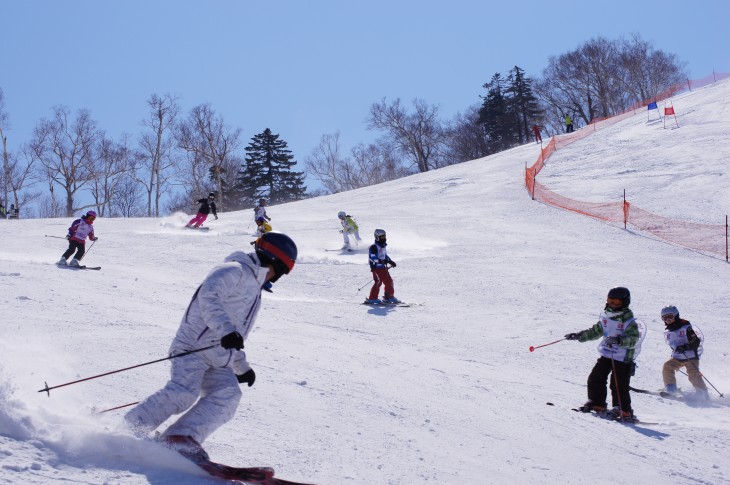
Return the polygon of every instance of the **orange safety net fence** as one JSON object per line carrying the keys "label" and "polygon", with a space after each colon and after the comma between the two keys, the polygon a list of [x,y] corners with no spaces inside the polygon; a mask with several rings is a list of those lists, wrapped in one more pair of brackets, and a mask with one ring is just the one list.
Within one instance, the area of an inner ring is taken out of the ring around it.
{"label": "orange safety net fence", "polygon": [[730,78],[730,73],[714,73],[710,76],[673,86],[651,99],[637,104],[624,112],[613,117],[595,120],[588,126],[580,130],[553,138],[542,150],[537,160],[532,166],[525,169],[525,186],[533,199],[557,207],[610,223],[630,224],[638,230],[650,233],[660,239],[683,247],[724,256],[728,260],[728,230],[727,215],[725,224],[709,224],[681,221],[660,216],[640,208],[626,201],[598,203],[580,201],[568,198],[550,190],[536,180],[536,176],[543,168],[547,160],[558,148],[562,148],[591,134],[637,114],[650,103],[666,99],[678,93],[711,84],[723,79]]}

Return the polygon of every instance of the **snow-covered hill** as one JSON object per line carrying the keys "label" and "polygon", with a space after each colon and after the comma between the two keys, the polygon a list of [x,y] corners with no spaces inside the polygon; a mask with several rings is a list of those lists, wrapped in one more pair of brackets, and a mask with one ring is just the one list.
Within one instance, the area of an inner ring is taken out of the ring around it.
{"label": "snow-covered hill", "polygon": [[[658,311],[670,302],[707,337],[701,370],[720,391],[730,390],[728,264],[723,260],[658,241],[654,238],[532,201],[523,186],[525,165],[534,163],[540,148],[532,143],[490,157],[372,187],[269,208],[274,229],[291,234],[301,249],[296,268],[267,294],[255,329],[245,346],[258,378],[254,387],[246,389],[236,417],[204,443],[212,458],[229,464],[274,466],[282,477],[325,484],[652,483],[730,483],[728,401],[714,393],[711,404],[687,404],[636,393],[632,399],[636,415],[659,426],[625,426],[569,411],[586,400],[585,380],[597,357],[594,343],[561,342],[529,353],[528,347],[554,341],[594,324],[611,286],[627,286],[632,292],[632,309],[649,328],[632,386],[653,389],[661,387],[661,367],[668,355]],[[99,240],[84,260],[103,269],[78,273],[53,266],[67,245],[62,238],[71,219],[0,221],[5,237],[0,262],[2,325],[0,376],[0,483],[178,484],[217,483],[173,453],[130,437],[119,425],[124,411],[95,412],[139,400],[164,385],[170,365],[159,363],[43,393],[40,389],[164,357],[189,299],[207,272],[233,250],[250,249],[252,211],[223,213],[206,234],[181,229],[187,216],[178,214],[162,219],[98,219],[95,224]],[[646,122],[645,112],[556,152],[540,175],[543,184],[572,198],[589,201],[620,200],[623,189],[643,208],[665,216],[714,223],[729,212],[730,82],[726,81],[674,98],[680,129],[669,130]],[[367,244],[375,227],[387,230],[397,297],[416,304],[409,308],[372,308],[362,305],[370,276],[364,250],[345,254],[328,250],[341,246],[337,211],[354,214]],[[683,375],[679,386],[691,387]]]}

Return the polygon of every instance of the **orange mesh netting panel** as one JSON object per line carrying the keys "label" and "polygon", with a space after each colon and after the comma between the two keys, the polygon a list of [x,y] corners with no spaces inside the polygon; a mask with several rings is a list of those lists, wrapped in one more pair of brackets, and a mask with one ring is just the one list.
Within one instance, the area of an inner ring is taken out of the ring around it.
{"label": "orange mesh netting panel", "polygon": [[684,247],[718,254],[726,256],[726,228],[724,224],[704,224],[681,221],[660,216],[639,208],[631,204],[628,213],[628,223],[642,231],[648,232],[661,239]]}
{"label": "orange mesh netting panel", "polygon": [[585,215],[600,220],[610,222],[624,222],[623,202],[594,203],[574,200],[560,195],[548,189],[537,181],[533,181],[534,185],[534,199],[550,205],[558,207]]}
{"label": "orange mesh netting panel", "polygon": [[649,232],[661,239],[688,248],[724,255],[728,260],[728,231],[727,224],[723,225],[703,224],[680,221],[659,216],[624,202],[593,203],[574,200],[557,194],[536,181],[537,174],[541,171],[549,157],[558,149],[566,146],[586,137],[591,134],[637,114],[637,110],[652,102],[668,99],[675,94],[689,89],[701,87],[730,77],[728,73],[715,73],[708,77],[672,86],[652,99],[636,104],[624,112],[610,118],[596,119],[589,125],[577,131],[565,135],[555,136],[541,152],[533,166],[525,169],[525,184],[532,198],[547,204],[565,209],[607,222],[615,222],[630,223],[639,230]]}

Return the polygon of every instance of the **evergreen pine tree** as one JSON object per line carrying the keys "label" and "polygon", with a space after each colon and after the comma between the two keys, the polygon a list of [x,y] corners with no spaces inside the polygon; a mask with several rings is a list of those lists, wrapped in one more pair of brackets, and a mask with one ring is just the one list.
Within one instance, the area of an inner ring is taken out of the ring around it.
{"label": "evergreen pine tree", "polygon": [[490,82],[483,86],[487,90],[487,94],[479,111],[479,123],[483,125],[486,134],[488,138],[490,151],[497,152],[510,148],[516,144],[514,113],[510,111],[510,107],[507,99],[504,94],[505,90],[504,86],[505,82],[500,73],[495,73]]}
{"label": "evergreen pine tree", "polygon": [[525,143],[531,139],[532,133],[531,127],[535,124],[540,125],[543,117],[543,113],[539,106],[538,101],[532,90],[532,80],[524,75],[524,71],[516,65],[509,73],[505,93],[508,98],[509,111],[513,113],[515,125],[514,130],[520,144]]}
{"label": "evergreen pine tree", "polygon": [[304,176],[303,172],[293,172],[292,167],[296,164],[285,140],[280,140],[278,134],[274,135],[268,127],[261,133],[254,136],[250,144],[245,148],[246,154],[245,163],[239,173],[238,184],[243,201],[250,206],[254,205],[259,198],[267,198],[270,204],[274,204],[303,199],[305,195]]}

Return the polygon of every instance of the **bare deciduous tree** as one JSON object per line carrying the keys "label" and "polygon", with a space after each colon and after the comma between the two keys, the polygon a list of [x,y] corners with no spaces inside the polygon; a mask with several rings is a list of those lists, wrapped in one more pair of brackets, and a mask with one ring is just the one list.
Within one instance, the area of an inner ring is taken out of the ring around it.
{"label": "bare deciduous tree", "polygon": [[408,113],[398,98],[388,105],[383,97],[380,103],[372,104],[370,111],[370,116],[368,120],[368,128],[384,131],[388,142],[392,144],[417,167],[421,173],[442,166],[440,157],[444,142],[444,130],[441,123],[438,119],[438,107],[434,105],[427,105],[424,101],[417,99],[413,100],[414,113]]}
{"label": "bare deciduous tree", "polygon": [[149,108],[148,118],[143,123],[149,130],[142,134],[139,142],[144,154],[142,161],[144,172],[140,171],[138,180],[145,188],[147,192],[147,216],[160,217],[160,199],[166,191],[172,174],[170,170],[174,164],[172,153],[175,143],[172,133],[179,110],[177,102],[177,97],[167,94],[161,97],[154,93],[147,101]]}
{"label": "bare deciduous tree", "polygon": [[467,109],[465,113],[457,113],[447,131],[447,146],[445,154],[445,158],[448,164],[454,164],[476,159],[486,156],[491,154],[489,147],[488,139],[483,126],[480,122],[480,105],[473,105]]}
{"label": "bare deciduous tree", "polygon": [[142,186],[129,173],[124,175],[117,185],[115,191],[114,196],[110,203],[110,214],[119,215],[123,217],[131,217],[140,216],[145,213],[145,206],[142,196]]}
{"label": "bare deciduous tree", "polygon": [[[232,130],[226,127],[222,117],[215,114],[208,103],[194,107],[191,111],[187,119],[179,125],[176,133],[178,146],[187,152],[195,163],[194,167],[201,163],[205,165],[208,173],[212,175],[218,193],[222,193],[223,187],[223,178],[224,169],[230,165],[230,158],[239,144],[240,129]],[[220,212],[224,210],[221,202]],[[189,188],[187,181],[182,181]]]}
{"label": "bare deciduous tree", "polygon": [[359,144],[351,150],[351,157],[343,157],[340,152],[340,132],[329,135],[323,135],[319,144],[305,160],[306,171],[321,183],[329,193],[337,193],[396,179],[409,174],[408,170],[401,166],[393,154],[394,150],[384,142],[369,145]]}
{"label": "bare deciduous tree", "polygon": [[100,216],[111,216],[110,208],[116,196],[119,185],[134,171],[138,154],[129,148],[130,138],[127,134],[122,136],[122,141],[117,143],[112,140],[102,136],[95,150],[95,171],[98,175],[91,183],[91,193],[94,198]]}
{"label": "bare deciduous tree", "polygon": [[27,217],[31,215],[29,207],[31,203],[40,197],[40,192],[33,192],[26,189],[34,182],[35,169],[34,164],[34,157],[28,147],[24,146],[21,150],[21,155],[19,156],[12,152],[8,152],[7,183],[9,194],[12,194],[12,202],[21,212],[21,217]]}
{"label": "bare deciduous tree", "polygon": [[635,103],[645,101],[662,92],[685,79],[684,69],[675,56],[653,50],[650,43],[642,41],[637,33],[628,41],[611,41],[604,38],[592,39],[574,51],[549,59],[548,67],[543,71],[543,79],[536,84],[536,92],[549,113],[549,122],[556,131],[566,114],[586,125],[597,118],[608,117],[623,112]]}
{"label": "bare deciduous tree", "polygon": [[70,119],[70,110],[65,107],[55,107],[52,119],[42,119],[35,128],[30,147],[34,156],[40,163],[45,176],[51,186],[58,185],[65,191],[66,216],[71,217],[76,212],[92,205],[76,207],[76,194],[90,184],[97,175],[94,165],[94,148],[101,135],[94,120],[92,120],[88,110],[79,110],[74,119]]}
{"label": "bare deciduous tree", "polygon": [[8,196],[8,182],[10,177],[9,168],[9,164],[7,146],[7,139],[4,132],[7,130],[9,122],[8,121],[9,117],[6,111],[4,93],[1,87],[0,89],[0,140],[2,141],[3,157],[3,172],[2,176],[3,180],[3,205],[7,208],[9,203]]}

